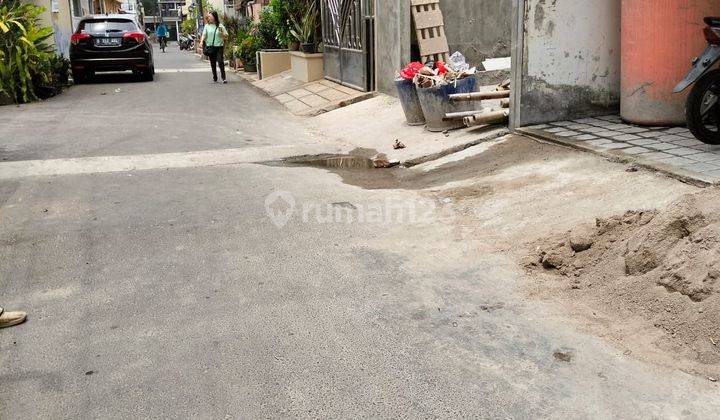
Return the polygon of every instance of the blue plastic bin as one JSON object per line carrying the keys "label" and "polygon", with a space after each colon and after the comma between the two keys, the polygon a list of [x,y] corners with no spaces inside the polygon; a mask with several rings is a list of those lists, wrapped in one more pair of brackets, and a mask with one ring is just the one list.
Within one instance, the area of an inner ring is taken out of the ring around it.
{"label": "blue plastic bin", "polygon": [[406,118],[407,124],[412,126],[423,125],[425,124],[425,118],[420,103],[418,99],[416,87],[412,80],[407,80],[400,78],[395,80],[395,82],[401,104]]}
{"label": "blue plastic bin", "polygon": [[464,126],[463,119],[447,120],[444,119],[446,113],[467,111],[471,111],[477,109],[475,103],[471,101],[451,102],[449,99],[449,95],[457,93],[470,93],[475,91],[476,83],[476,78],[471,76],[459,80],[454,84],[441,85],[428,88],[417,88],[417,94],[426,122],[428,130],[433,132],[459,128]]}

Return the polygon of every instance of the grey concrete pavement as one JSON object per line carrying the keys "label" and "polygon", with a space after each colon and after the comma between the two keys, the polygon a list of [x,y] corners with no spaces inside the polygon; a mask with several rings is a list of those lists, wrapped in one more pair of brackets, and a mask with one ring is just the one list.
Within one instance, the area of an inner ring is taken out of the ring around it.
{"label": "grey concrete pavement", "polygon": [[[16,106],[7,106],[0,109],[0,125],[3,129],[0,152],[5,160],[20,160],[179,152],[278,145],[299,144],[312,140],[303,137],[293,116],[284,114],[282,105],[264,95],[260,95],[248,84],[230,75],[228,85],[213,84],[208,62],[200,62],[193,53],[179,51],[173,42],[164,54],[155,48],[156,80],[150,83],[137,81],[132,74],[101,74],[91,83],[73,87],[64,94],[47,102]],[[285,120],[278,123],[279,116]],[[75,130],[64,130],[72,126]]]}
{"label": "grey concrete pavement", "polygon": [[[342,183],[338,176],[319,169],[277,167],[249,164],[213,164],[107,172],[26,176],[19,174],[0,181],[0,298],[5,308],[29,310],[29,322],[0,332],[0,418],[220,418],[308,417],[655,418],[710,418],[719,411],[716,383],[635,360],[596,337],[583,334],[536,303],[528,302],[516,291],[522,274],[516,262],[476,237],[458,240],[454,224],[431,218],[430,223],[331,223],[326,218],[331,209],[369,209],[393,203],[433,204],[432,199],[408,190],[367,190]],[[270,119],[262,115],[278,105],[243,85],[209,86],[206,73],[163,73],[156,84],[115,83],[78,86],[64,96],[44,103],[0,110],[0,131],[10,130],[12,148],[0,154],[13,160],[148,154],[242,147],[242,141],[222,135],[240,129],[239,138],[267,139],[259,143],[290,144],[302,136],[291,118]],[[226,108],[241,99],[242,110],[224,109],[215,117],[221,122],[243,121],[229,129],[212,126],[201,111],[193,124],[142,115],[142,108],[168,108],[178,113],[184,103],[203,103],[218,99]],[[274,225],[266,212],[268,194],[286,190],[299,209],[283,228]],[[120,109],[133,109],[138,120],[125,130],[111,123]],[[166,56],[189,68],[195,65],[194,56]],[[99,95],[119,87],[133,94]],[[42,136],[33,136],[28,122],[36,121]],[[569,354],[570,362],[553,357],[557,351]],[[154,129],[178,135],[158,137]],[[50,115],[62,126],[42,120]]]}

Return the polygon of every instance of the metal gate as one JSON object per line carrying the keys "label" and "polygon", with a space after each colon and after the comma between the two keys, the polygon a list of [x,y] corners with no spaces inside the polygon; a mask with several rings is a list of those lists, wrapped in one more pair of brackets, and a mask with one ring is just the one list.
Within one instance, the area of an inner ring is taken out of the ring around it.
{"label": "metal gate", "polygon": [[[321,0],[321,12],[324,60],[324,70],[326,79],[363,91],[370,91],[374,89],[373,35],[374,25],[373,0]],[[344,38],[341,43],[340,6],[342,2],[349,2],[350,16],[345,28]]]}

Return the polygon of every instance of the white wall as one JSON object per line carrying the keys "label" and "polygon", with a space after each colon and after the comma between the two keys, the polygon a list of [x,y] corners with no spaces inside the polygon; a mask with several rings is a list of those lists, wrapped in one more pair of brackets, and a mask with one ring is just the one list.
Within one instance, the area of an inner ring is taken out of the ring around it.
{"label": "white wall", "polygon": [[218,13],[222,14],[226,13],[225,12],[224,0],[207,0],[207,2],[214,10],[218,11]]}
{"label": "white wall", "polygon": [[520,121],[522,125],[617,112],[620,94],[620,34],[621,0],[524,0],[524,44],[522,74],[522,91],[520,101]]}

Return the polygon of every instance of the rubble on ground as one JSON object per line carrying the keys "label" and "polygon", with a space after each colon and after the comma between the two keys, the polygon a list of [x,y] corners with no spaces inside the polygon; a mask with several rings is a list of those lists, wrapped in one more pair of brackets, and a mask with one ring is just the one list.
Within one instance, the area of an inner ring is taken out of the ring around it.
{"label": "rubble on ground", "polygon": [[714,188],[687,195],[660,211],[629,211],[624,214],[597,220],[592,229],[580,229],[540,241],[535,254],[529,257],[528,268],[553,273],[563,286],[561,294],[575,302],[579,301],[620,321],[636,316],[645,320],[648,328],[657,327],[664,333],[662,339],[654,344],[687,358],[695,363],[714,365],[720,369],[720,235],[720,188]]}

